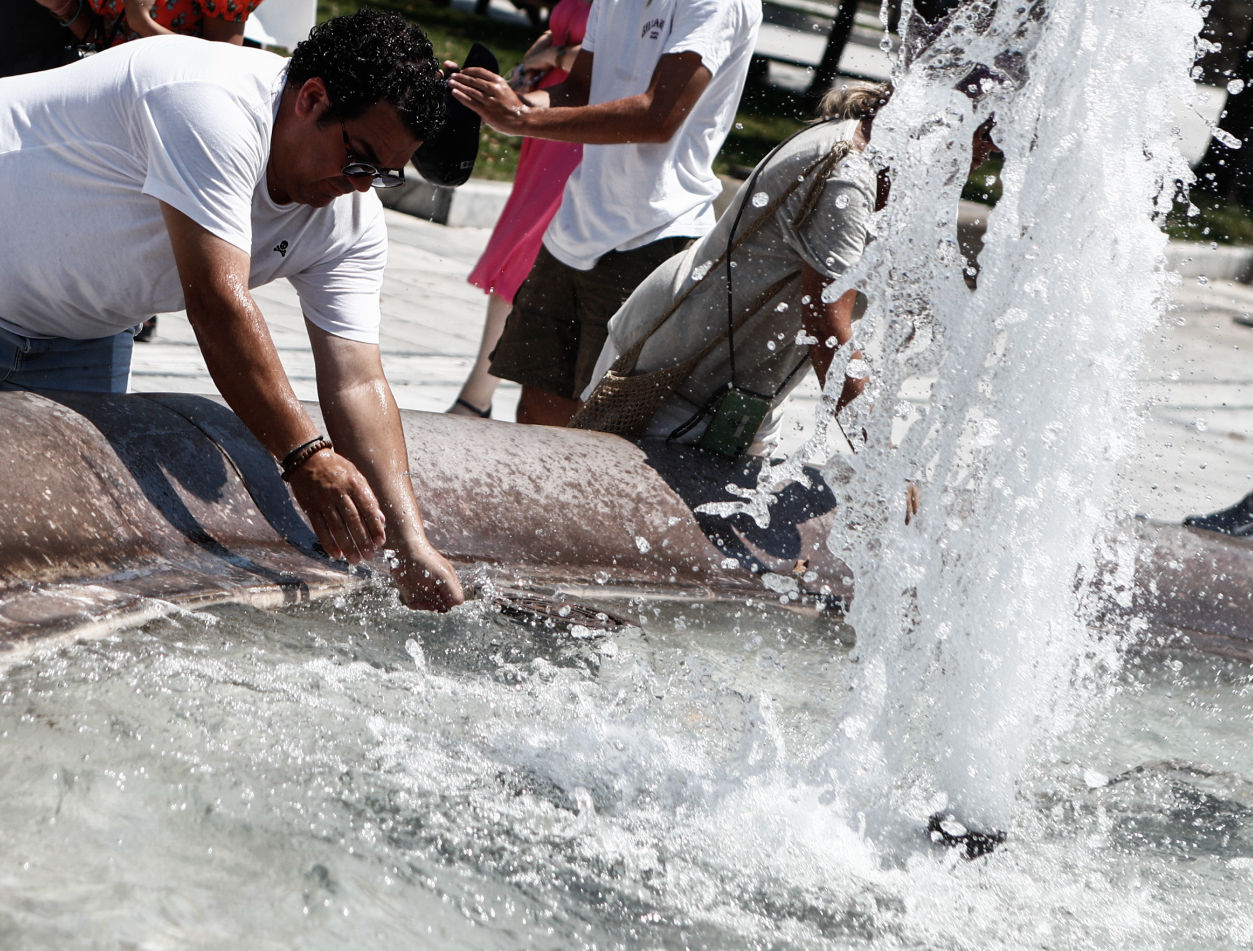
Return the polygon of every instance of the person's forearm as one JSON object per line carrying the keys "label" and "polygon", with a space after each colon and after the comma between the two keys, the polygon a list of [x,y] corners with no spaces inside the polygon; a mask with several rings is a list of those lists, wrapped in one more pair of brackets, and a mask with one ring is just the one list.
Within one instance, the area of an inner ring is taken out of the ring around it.
{"label": "person's forearm", "polygon": [[147,37],[173,34],[173,31],[157,23],[151,15],[151,0],[130,0],[125,5],[125,14],[128,27],[141,37]]}
{"label": "person's forearm", "polygon": [[551,47],[553,38],[551,31],[547,31],[540,35],[540,36],[524,54],[522,61],[524,65],[529,60],[539,55],[545,50]]}
{"label": "person's forearm", "polygon": [[428,543],[419,507],[413,492],[409,474],[408,456],[399,412],[387,381],[381,377],[351,385],[342,385],[338,382],[319,387],[320,404],[327,427],[338,451],[356,465],[373,488],[386,519],[387,546],[407,555]]}
{"label": "person's forearm", "polygon": [[140,16],[133,21],[128,16],[128,26],[142,37],[148,37],[166,35],[176,35],[173,30],[168,29],[160,24],[150,16]]}
{"label": "person's forearm", "polygon": [[242,298],[232,302],[193,298],[187,301],[187,313],[212,379],[228,405],[274,458],[280,460],[293,449],[320,434],[292,389],[259,309],[245,289]]}
{"label": "person's forearm", "polygon": [[318,371],[319,396],[326,425],[342,451],[370,484],[385,518],[385,545],[396,553],[390,569],[402,602],[410,608],[445,611],[464,601],[464,592],[452,564],[429,543],[408,470],[408,456],[400,415],[378,358],[377,349],[333,337],[309,325]]}
{"label": "person's forearm", "polygon": [[[846,374],[844,378],[842,389],[837,401],[836,409],[837,413],[861,395],[868,383],[868,378],[850,376]],[[852,355],[853,360],[863,360],[863,355],[859,350]]]}
{"label": "person's forearm", "polygon": [[[333,558],[344,557],[353,562],[371,558],[384,540],[384,517],[367,482],[355,466],[324,442],[290,385],[260,311],[249,290],[249,257],[245,251],[214,235],[170,205],[160,203],[182,286],[185,308],[210,374],[226,402],[267,451],[284,466],[283,476],[326,552]],[[296,447],[307,447],[307,451],[291,456]]]}
{"label": "person's forearm", "polygon": [[[550,89],[529,93],[523,99],[523,107],[515,113],[513,133],[529,137],[588,144],[622,144],[667,142],[673,134],[675,123],[669,120],[669,113],[659,108],[647,94],[586,106],[563,106],[559,85]],[[686,114],[679,118],[679,125]]]}
{"label": "person's forearm", "polygon": [[488,125],[506,134],[592,144],[659,143],[669,141],[686,120],[712,76],[694,51],[664,55],[658,62],[647,89],[638,94],[595,104],[587,104],[595,58],[585,50],[581,50],[566,80],[544,91],[521,97],[499,76],[475,67],[451,75],[451,93],[460,102],[475,111]]}
{"label": "person's forearm", "polygon": [[572,69],[575,62],[581,49],[581,45],[577,44],[568,46],[555,48],[555,68],[559,69],[567,73]]}
{"label": "person's forearm", "polygon": [[[808,264],[802,264],[802,326],[806,334],[816,340],[809,348],[811,361],[820,385],[825,389],[829,369],[834,357],[835,348],[845,346],[852,338],[852,317],[857,295],[856,290],[849,290],[834,301],[825,301],[826,280]],[[860,395],[867,383],[866,379],[846,376],[837,403],[837,412]],[[863,355],[859,350],[852,355],[852,360],[861,360]]]}

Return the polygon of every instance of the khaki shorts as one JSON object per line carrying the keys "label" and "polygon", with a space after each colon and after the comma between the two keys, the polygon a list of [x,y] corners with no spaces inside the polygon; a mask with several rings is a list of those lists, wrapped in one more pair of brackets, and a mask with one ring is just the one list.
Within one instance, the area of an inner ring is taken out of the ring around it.
{"label": "khaki shorts", "polygon": [[626,252],[612,251],[602,256],[591,270],[582,271],[563,264],[542,247],[527,278],[518,291],[500,340],[492,355],[490,371],[493,375],[571,399],[578,399],[591,378],[607,334],[607,324],[636,287],[662,262],[685,249],[692,239],[672,236]]}

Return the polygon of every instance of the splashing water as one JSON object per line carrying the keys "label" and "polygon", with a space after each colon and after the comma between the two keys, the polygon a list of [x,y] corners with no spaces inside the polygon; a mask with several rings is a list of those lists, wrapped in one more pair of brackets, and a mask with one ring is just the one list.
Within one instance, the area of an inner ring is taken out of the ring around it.
{"label": "splashing water", "polygon": [[446,616],[414,615],[383,588],[277,613],[232,607],[182,614],[100,641],[44,653],[0,676],[0,947],[7,949],[188,948],[691,949],[1034,949],[1122,947],[1186,951],[1248,946],[1253,920],[1246,898],[1253,859],[1253,670],[1159,656],[1119,672],[1126,687],[1051,750],[1048,789],[1025,800],[1008,847],[975,864],[924,846],[915,827],[898,843],[867,839],[825,788],[804,782],[806,766],[839,711],[848,666],[826,618],[792,614],[776,605],[635,602],[604,605],[639,624],[588,638],[518,625],[479,600]]}
{"label": "splashing water", "polygon": [[[1050,1],[1018,4],[967,3],[938,37],[905,31],[892,100],[875,120],[870,155],[891,173],[891,196],[862,262],[826,289],[827,301],[856,286],[870,301],[855,340],[838,353],[827,383],[832,405],[854,349],[863,349],[873,364],[872,385],[843,424],[862,444],[831,545],[853,568],[858,590],[849,620],[858,637],[849,703],[818,771],[856,809],[888,825],[950,810],[967,823],[1003,829],[1012,821],[1015,783],[1033,748],[1064,729],[1080,700],[1070,687],[1116,659],[1083,622],[1084,579],[1093,576],[1097,534],[1116,501],[1109,497],[1115,462],[1132,441],[1137,426],[1128,401],[1143,338],[1164,312],[1166,240],[1159,227],[1179,181],[1191,178],[1172,138],[1170,112],[1159,105],[1192,95],[1188,75],[1201,15],[1187,0]],[[959,196],[970,166],[972,133],[989,118],[1004,156],[1003,195],[989,219],[975,290],[970,288],[956,233]],[[769,490],[799,475],[801,460],[830,449],[831,421],[821,409],[814,436],[791,460],[768,471],[757,494],[737,506],[767,519]],[[906,525],[906,486],[921,490],[922,508]]]}
{"label": "splashing water", "polygon": [[[359,947],[1200,948],[1246,946],[1253,924],[1244,896],[1253,856],[1249,671],[1215,684],[1212,670],[1120,669],[1107,714],[1071,685],[1118,662],[1084,624],[1083,600],[1115,461],[1134,434],[1126,399],[1143,333],[1160,317],[1162,239],[1154,222],[1184,169],[1166,135],[1167,115],[1136,115],[1127,101],[1165,103],[1183,90],[1199,16],[1185,0],[1056,1],[1039,21],[1001,8],[920,52],[875,128],[874,153],[893,170],[893,194],[865,260],[826,294],[863,286],[871,306],[830,376],[871,374],[873,393],[844,425],[862,443],[834,545],[858,574],[852,664],[825,629],[745,607],[682,605],[666,613],[644,598],[633,611],[642,626],[607,638],[528,633],[473,604],[438,619],[348,598],[325,618],[303,608],[277,618],[240,609],[168,619],[138,633],[41,657],[0,679],[0,786],[9,820],[0,824],[0,945],[7,947]],[[1005,158],[1003,199],[991,217],[976,290],[967,287],[953,231],[972,130],[993,113]],[[919,820],[946,808],[970,822],[1014,829],[1016,844],[977,864],[919,849]],[[978,103],[953,89],[974,62],[993,64]],[[904,524],[906,482],[922,489],[920,514]],[[1040,771],[1028,797],[1014,797],[1023,766]],[[768,491],[742,505],[768,519]],[[837,432],[823,416],[809,451]],[[800,455],[770,476],[800,475]]]}

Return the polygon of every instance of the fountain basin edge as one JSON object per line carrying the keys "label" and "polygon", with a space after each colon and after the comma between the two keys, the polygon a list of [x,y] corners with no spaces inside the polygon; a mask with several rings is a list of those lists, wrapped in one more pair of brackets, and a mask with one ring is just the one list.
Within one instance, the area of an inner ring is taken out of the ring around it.
{"label": "fountain basin edge", "polygon": [[[324,596],[361,585],[370,573],[324,557],[271,458],[220,400],[184,394],[92,394],[3,392],[0,403],[0,654],[56,639],[101,635],[169,612],[229,601],[268,608]],[[757,463],[718,459],[692,449],[652,443],[635,444],[609,435],[404,410],[411,474],[432,542],[460,566],[479,565],[488,576],[510,586],[562,586],[569,590],[629,590],[708,599],[782,598],[797,608],[840,612],[853,596],[852,575],[824,544],[834,524],[836,493],[811,469],[809,486],[791,485],[780,494],[765,530],[743,515],[725,519],[696,512],[700,503],[732,499],[726,485],[755,485]],[[1102,615],[1147,642],[1253,659],[1253,543],[1140,519],[1116,525],[1112,547],[1134,553],[1131,579],[1111,570],[1097,581]]]}

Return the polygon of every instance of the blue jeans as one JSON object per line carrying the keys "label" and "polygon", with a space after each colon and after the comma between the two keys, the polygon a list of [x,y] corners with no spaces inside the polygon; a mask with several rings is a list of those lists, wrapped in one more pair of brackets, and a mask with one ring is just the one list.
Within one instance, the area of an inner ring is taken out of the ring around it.
{"label": "blue jeans", "polygon": [[129,329],[107,337],[83,340],[60,338],[29,338],[0,328],[0,390],[52,390],[109,393],[125,393],[128,385],[134,334]]}

